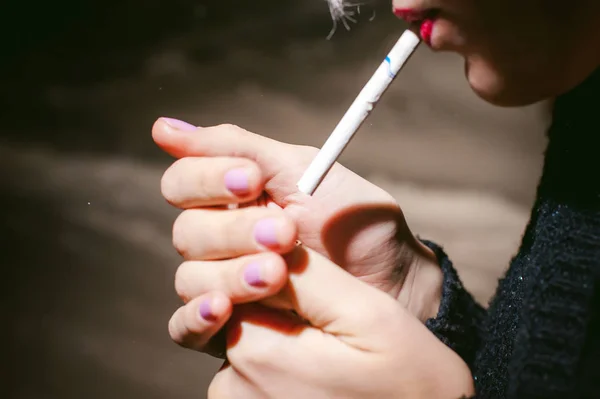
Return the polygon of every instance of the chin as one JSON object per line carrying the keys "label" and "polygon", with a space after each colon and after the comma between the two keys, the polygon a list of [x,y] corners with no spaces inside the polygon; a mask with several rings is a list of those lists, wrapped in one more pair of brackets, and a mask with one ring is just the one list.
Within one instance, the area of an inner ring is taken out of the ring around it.
{"label": "chin", "polygon": [[495,106],[508,107],[517,107],[530,105],[543,100],[547,97],[531,86],[506,77],[487,67],[473,62],[465,61],[465,73],[468,83],[475,94],[485,101]]}

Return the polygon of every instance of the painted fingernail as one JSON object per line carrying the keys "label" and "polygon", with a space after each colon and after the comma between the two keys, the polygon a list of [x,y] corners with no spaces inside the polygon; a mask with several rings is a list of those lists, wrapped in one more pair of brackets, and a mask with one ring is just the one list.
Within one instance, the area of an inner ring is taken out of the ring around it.
{"label": "painted fingernail", "polygon": [[225,183],[226,188],[233,193],[237,195],[243,195],[249,193],[249,181],[247,172],[243,169],[239,168],[237,169],[233,169],[227,172],[224,177]]}
{"label": "painted fingernail", "polygon": [[279,244],[277,239],[276,222],[274,219],[263,219],[256,224],[254,230],[254,236],[257,242],[267,247],[277,247]]}
{"label": "painted fingernail", "polygon": [[261,267],[260,263],[255,262],[248,265],[245,270],[244,274],[244,278],[247,283],[252,286],[257,287],[264,287],[266,284],[262,278]]}
{"label": "painted fingernail", "polygon": [[176,129],[184,131],[193,131],[197,130],[197,127],[184,121],[178,120],[179,119],[168,118],[164,117],[166,118],[163,118],[167,124]]}
{"label": "painted fingernail", "polygon": [[207,321],[212,322],[216,320],[217,318],[212,311],[211,301],[212,300],[208,299],[203,301],[200,305],[199,312],[202,318]]}

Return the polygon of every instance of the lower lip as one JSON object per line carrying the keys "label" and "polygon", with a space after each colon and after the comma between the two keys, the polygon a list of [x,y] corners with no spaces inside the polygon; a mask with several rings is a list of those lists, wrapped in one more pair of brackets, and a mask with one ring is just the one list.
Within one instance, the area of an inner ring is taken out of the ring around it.
{"label": "lower lip", "polygon": [[420,30],[420,34],[422,39],[427,45],[431,45],[431,38],[434,25],[435,21],[432,19],[426,19],[421,23]]}
{"label": "lower lip", "polygon": [[427,12],[423,12],[417,11],[410,9],[394,9],[394,14],[398,17],[406,21],[411,24],[419,24],[419,32],[422,39],[426,44],[431,45],[431,38],[433,29],[435,22],[435,18],[431,18],[431,13]]}

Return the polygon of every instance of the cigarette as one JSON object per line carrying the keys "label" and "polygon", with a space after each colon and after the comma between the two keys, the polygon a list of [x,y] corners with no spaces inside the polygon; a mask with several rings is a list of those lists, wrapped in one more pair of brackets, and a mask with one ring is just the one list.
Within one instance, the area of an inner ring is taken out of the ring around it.
{"label": "cigarette", "polygon": [[419,37],[411,31],[407,30],[402,35],[383,62],[362,90],[340,121],[297,184],[299,190],[308,195],[312,195],[355,134],[374,108],[386,90],[418,46],[420,42]]}

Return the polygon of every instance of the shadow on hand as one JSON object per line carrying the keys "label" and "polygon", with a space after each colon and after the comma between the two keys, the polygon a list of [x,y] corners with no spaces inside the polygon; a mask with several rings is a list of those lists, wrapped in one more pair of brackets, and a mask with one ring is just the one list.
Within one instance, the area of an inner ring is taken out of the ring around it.
{"label": "shadow on hand", "polygon": [[[413,244],[415,240],[406,223],[403,212],[396,204],[362,204],[356,206],[348,207],[340,210],[324,225],[322,233],[322,240],[330,258],[333,262],[343,267],[347,267],[349,252],[352,246],[362,234],[375,231],[373,229],[379,228],[384,232],[388,232],[390,238],[394,238],[396,242],[401,243]],[[375,233],[364,242],[365,247],[370,251],[381,251],[384,238],[384,233]],[[365,253],[360,257],[367,258],[377,253]]]}

